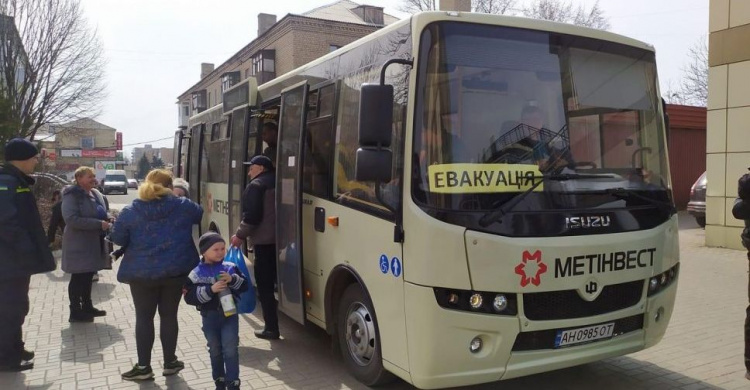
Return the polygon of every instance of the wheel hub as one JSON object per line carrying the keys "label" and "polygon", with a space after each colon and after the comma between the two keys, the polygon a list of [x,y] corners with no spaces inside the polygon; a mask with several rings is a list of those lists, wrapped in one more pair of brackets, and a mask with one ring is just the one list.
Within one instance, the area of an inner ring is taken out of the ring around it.
{"label": "wheel hub", "polygon": [[375,351],[376,339],[375,341],[376,334],[373,320],[371,315],[365,306],[361,303],[355,302],[350,307],[348,311],[346,323],[346,341],[349,353],[355,362],[362,366],[368,365],[371,361]]}

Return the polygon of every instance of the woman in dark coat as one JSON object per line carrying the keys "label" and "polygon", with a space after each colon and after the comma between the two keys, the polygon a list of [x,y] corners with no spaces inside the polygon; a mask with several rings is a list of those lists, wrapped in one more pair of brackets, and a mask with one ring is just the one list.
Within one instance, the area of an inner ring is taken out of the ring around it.
{"label": "woman in dark coat", "polygon": [[96,177],[93,169],[89,167],[80,167],[75,172],[75,184],[67,187],[63,190],[62,213],[66,226],[63,234],[62,257],[62,271],[71,274],[69,286],[70,312],[69,322],[92,322],[94,317],[106,315],[106,312],[93,307],[91,298],[92,280],[97,271],[105,269],[110,261],[104,240],[105,233],[111,228],[104,198],[96,189]]}
{"label": "woman in dark coat", "polygon": [[203,211],[201,206],[187,199],[174,196],[172,192],[173,183],[171,171],[159,169],[150,172],[138,190],[138,199],[122,210],[117,219],[110,238],[114,243],[126,249],[118,271],[118,281],[129,284],[136,313],[136,338],[138,362],[133,369],[122,374],[124,380],[146,380],[154,376],[151,366],[151,353],[155,337],[154,318],[158,310],[160,317],[160,335],[164,357],[163,375],[173,375],[184,368],[184,363],[178,360],[175,354],[178,334],[177,312],[182,295],[182,286],[189,273],[199,263],[199,256],[192,237],[193,225],[201,221]]}
{"label": "woman in dark coat", "polygon": [[59,190],[55,190],[52,195],[52,201],[53,207],[52,207],[50,220],[47,234],[49,243],[52,244],[55,242],[56,235],[59,229],[60,230],[64,231],[65,225],[62,215],[62,206],[61,193]]}

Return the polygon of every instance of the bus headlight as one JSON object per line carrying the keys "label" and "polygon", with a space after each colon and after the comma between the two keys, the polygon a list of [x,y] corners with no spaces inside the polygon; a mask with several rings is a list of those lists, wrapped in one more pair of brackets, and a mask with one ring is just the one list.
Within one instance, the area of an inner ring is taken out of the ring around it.
{"label": "bus headlight", "polygon": [[469,300],[470,305],[473,309],[477,309],[481,307],[482,305],[483,300],[482,295],[478,293],[473,293],[475,294],[472,294]]}
{"label": "bus headlight", "polygon": [[508,301],[505,295],[499,294],[497,295],[496,295],[493,301],[493,308],[494,308],[496,312],[500,312],[504,311],[507,307],[508,305]]}
{"label": "bus headlight", "polygon": [[649,279],[648,290],[648,296],[652,296],[660,292],[672,284],[677,279],[679,272],[679,263],[668,270],[660,274],[654,276]]}
{"label": "bus headlight", "polygon": [[518,313],[517,304],[517,295],[513,293],[497,292],[484,292],[443,288],[433,288],[438,305],[442,308],[456,310],[507,316],[514,316]]}

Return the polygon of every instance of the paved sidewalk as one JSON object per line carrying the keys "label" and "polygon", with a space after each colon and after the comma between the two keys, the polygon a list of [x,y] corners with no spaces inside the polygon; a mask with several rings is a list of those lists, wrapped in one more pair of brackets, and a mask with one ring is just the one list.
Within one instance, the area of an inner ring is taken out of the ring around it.
{"label": "paved sidewalk", "polygon": [[[749,389],[750,381],[744,380],[742,328],[747,297],[747,260],[744,252],[702,246],[704,238],[702,229],[681,230],[682,267],[676,309],[664,341],[653,348],[639,353],[563,370],[504,382],[472,387],[473,389],[687,389]],[[33,276],[30,296],[32,308],[24,327],[27,349],[36,350],[35,369],[22,373],[0,375],[0,389],[213,389],[209,361],[197,311],[183,302],[180,311],[178,357],[186,363],[186,369],[172,377],[161,377],[162,359],[158,336],[158,325],[152,365],[157,376],[154,381],[135,383],[120,380],[120,374],[137,362],[134,333],[135,317],[128,286],[116,282],[114,271],[105,271],[93,290],[95,305],[109,313],[90,324],[68,324],[67,290],[68,276],[58,270],[52,273]],[[253,332],[262,322],[254,315],[243,315],[240,326],[240,361],[244,389],[331,389],[364,388],[346,373],[342,362],[331,349],[329,337],[316,326],[303,327],[281,316],[282,340],[271,342],[254,338]],[[385,389],[410,389],[409,384],[396,382]]]}

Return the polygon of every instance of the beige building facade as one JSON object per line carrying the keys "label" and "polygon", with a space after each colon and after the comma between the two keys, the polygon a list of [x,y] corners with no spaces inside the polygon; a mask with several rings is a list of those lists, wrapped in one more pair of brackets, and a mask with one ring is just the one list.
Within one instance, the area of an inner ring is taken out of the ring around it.
{"label": "beige building facade", "polygon": [[217,67],[207,63],[201,64],[201,79],[178,97],[178,127],[185,129],[189,117],[222,102],[222,91],[248,77],[255,77],[260,85],[371,33],[399,19],[383,12],[383,7],[361,4],[346,0],[341,0],[312,10],[299,15],[289,14],[278,20],[275,15],[258,14],[258,36],[226,61]]}
{"label": "beige building facade", "polygon": [[87,166],[92,167],[99,171],[103,171],[107,169],[121,169],[124,164],[121,151],[117,141],[117,130],[89,118],[85,118],[61,125],[47,126],[44,131],[54,135],[54,157],[53,170],[62,173],[70,173],[80,166]]}
{"label": "beige building facade", "polygon": [[707,183],[706,204],[707,210],[706,245],[742,249],[739,237],[743,226],[743,221],[734,219],[731,213],[731,208],[737,194],[737,179],[750,168],[750,0],[710,0],[709,29],[709,88],[707,122]]}

